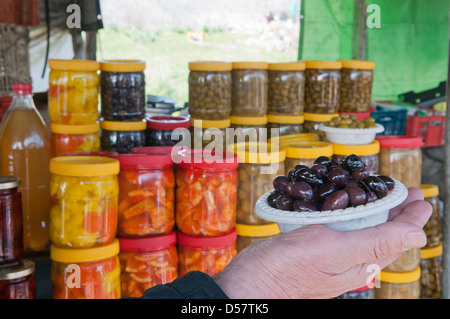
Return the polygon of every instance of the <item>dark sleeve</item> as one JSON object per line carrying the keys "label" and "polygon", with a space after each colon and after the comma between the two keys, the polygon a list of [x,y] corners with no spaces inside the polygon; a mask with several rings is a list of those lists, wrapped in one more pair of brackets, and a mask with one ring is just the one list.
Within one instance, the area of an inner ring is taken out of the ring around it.
{"label": "dark sleeve", "polygon": [[146,290],[141,299],[229,299],[227,295],[222,290],[214,281],[210,276],[202,272],[196,271],[191,271],[184,276],[176,279],[173,282],[165,284],[161,284],[153,287]]}

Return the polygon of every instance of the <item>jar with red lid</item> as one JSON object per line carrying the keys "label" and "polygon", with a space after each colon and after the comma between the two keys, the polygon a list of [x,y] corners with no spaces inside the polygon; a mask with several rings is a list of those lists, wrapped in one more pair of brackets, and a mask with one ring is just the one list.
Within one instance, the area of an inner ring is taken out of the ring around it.
{"label": "jar with red lid", "polygon": [[[188,135],[191,124],[190,119],[186,117],[176,116],[153,116],[147,119],[146,142],[147,146],[172,146],[177,144],[183,139],[189,139],[189,135]],[[178,131],[172,136],[173,131],[177,129],[185,129],[184,131],[180,130]]]}
{"label": "jar with red lid", "polygon": [[135,237],[159,235],[170,233],[173,229],[175,223],[174,210],[174,195],[175,179],[173,169],[173,162],[171,156],[167,154],[119,154],[116,158],[120,161],[119,186],[118,227],[118,237]]}
{"label": "jar with red lid", "polygon": [[336,299],[375,299],[375,287],[374,289],[375,281],[375,277],[370,285],[369,284],[361,288],[356,289],[351,291],[349,291],[335,298]]}
{"label": "jar with red lid", "polygon": [[179,263],[179,276],[183,276],[191,271],[200,271],[212,276],[222,271],[237,254],[236,243],[237,236],[235,228],[229,233],[221,236],[211,237],[203,237],[189,236],[180,232],[177,232],[177,236]]}
{"label": "jar with red lid", "polygon": [[421,149],[423,142],[420,137],[398,136],[377,136],[376,139],[380,142],[379,163],[379,174],[389,176],[401,182],[406,186],[420,188],[421,186],[421,178],[422,156]]}
{"label": "jar with red lid", "polygon": [[122,297],[141,297],[147,289],[157,285],[171,282],[178,277],[178,255],[176,245],[176,233],[172,232],[169,234],[153,237],[141,238],[119,238],[120,248],[119,258],[121,267],[121,285]]}
{"label": "jar with red lid", "polygon": [[176,160],[177,164],[176,175],[176,224],[179,231],[192,236],[220,236],[228,233],[233,230],[236,219],[237,184],[238,180],[237,173],[238,161],[236,156],[232,153],[194,150],[179,153]]}
{"label": "jar with red lid", "polygon": [[21,193],[17,190],[21,183],[19,179],[14,177],[1,176],[0,179],[0,265],[20,260],[24,254],[23,239],[22,207],[21,200]]}
{"label": "jar with red lid", "polygon": [[35,262],[28,260],[22,259],[9,265],[0,266],[0,299],[36,299],[36,281],[34,273],[35,267]]}

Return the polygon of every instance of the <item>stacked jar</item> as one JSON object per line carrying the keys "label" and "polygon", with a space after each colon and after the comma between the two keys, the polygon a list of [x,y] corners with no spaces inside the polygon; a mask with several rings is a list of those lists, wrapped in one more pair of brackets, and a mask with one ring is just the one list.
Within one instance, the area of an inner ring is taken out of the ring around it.
{"label": "stacked jar", "polygon": [[146,145],[146,123],[144,119],[146,114],[145,77],[144,71],[146,66],[145,61],[139,60],[110,60],[100,62],[101,115],[102,119],[101,128],[101,151],[113,151],[122,154],[129,153],[132,147],[142,147]]}
{"label": "stacked jar", "polygon": [[[272,138],[278,136],[283,136],[288,135],[299,134],[303,133],[303,125],[304,119],[303,115],[268,115],[267,133],[271,139]],[[272,131],[275,129],[279,131],[276,132]]]}
{"label": "stacked jar", "polygon": [[318,141],[312,141],[308,142],[293,142],[286,145],[284,149],[286,153],[285,168],[285,175],[288,176],[288,173],[298,165],[304,165],[310,167],[314,164],[315,159],[320,156],[332,157],[333,153],[333,145],[330,143]]}
{"label": "stacked jar", "polygon": [[318,135],[320,140],[326,142],[327,140],[325,132],[318,130],[318,127],[322,124],[326,122],[331,121],[332,118],[339,116],[339,113],[324,114],[312,113],[306,113],[305,111],[304,116],[304,122],[303,126],[305,134],[306,133],[313,133]]}
{"label": "stacked jar", "polygon": [[154,116],[147,118],[146,142],[146,146],[153,147],[169,146],[173,146],[179,143],[184,139],[188,139],[188,135],[186,130],[190,129],[191,125],[190,119],[188,117],[176,116],[164,116]]}
{"label": "stacked jar", "polygon": [[264,241],[278,236],[281,232],[279,228],[277,223],[271,223],[269,224],[258,225],[236,224],[237,240],[236,239],[237,251],[238,253],[247,247],[255,243]]}
{"label": "stacked jar", "polygon": [[227,147],[227,130],[231,125],[230,119],[220,120],[207,120],[191,119],[191,143],[190,145],[192,149],[205,149],[205,148],[225,151]]}
{"label": "stacked jar", "polygon": [[340,162],[348,155],[353,154],[359,156],[361,159],[367,166],[370,174],[377,174],[379,170],[379,160],[378,155],[380,151],[380,144],[376,139],[372,143],[364,145],[349,145],[333,144],[333,158]]}
{"label": "stacked jar", "polygon": [[377,275],[377,279],[379,282],[379,286],[375,290],[375,299],[420,299],[420,284],[421,270],[420,266],[419,266],[410,271],[404,272],[391,272],[384,269]]}

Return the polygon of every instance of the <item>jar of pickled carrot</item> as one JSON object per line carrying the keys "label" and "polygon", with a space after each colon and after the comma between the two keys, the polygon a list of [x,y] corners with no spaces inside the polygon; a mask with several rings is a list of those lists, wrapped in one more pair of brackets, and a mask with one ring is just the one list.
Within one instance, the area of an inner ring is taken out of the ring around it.
{"label": "jar of pickled carrot", "polygon": [[100,127],[99,123],[84,125],[67,125],[52,123],[49,126],[51,134],[51,151],[52,157],[61,156],[69,153],[90,152],[95,152],[100,151],[100,134],[99,136]]}
{"label": "jar of pickled carrot", "polygon": [[65,156],[52,158],[50,162],[51,179],[50,184],[51,202],[49,231],[51,241],[55,246],[63,248],[87,248],[106,245],[112,242],[116,235],[117,227],[118,192],[118,175],[120,168],[118,159],[90,156]]}
{"label": "jar of pickled carrot", "polygon": [[121,297],[120,276],[120,264],[118,256],[120,250],[119,241],[116,239],[108,245],[93,248],[83,249],[71,249],[59,248],[52,245],[50,249],[50,259],[52,260],[51,271],[52,290],[54,299],[116,299]]}
{"label": "jar of pickled carrot", "polygon": [[237,182],[238,184],[237,171],[238,164],[237,157],[230,153],[224,152],[217,152],[217,154],[210,151],[194,150],[180,153],[176,158],[177,163],[176,178],[176,224],[179,231],[192,236],[219,236],[229,233],[234,227],[236,216]]}
{"label": "jar of pickled carrot", "polygon": [[123,298],[130,297],[141,297],[147,289],[157,285],[171,282],[178,277],[178,257],[176,245],[176,233],[172,232],[169,234],[153,237],[141,238],[119,238],[120,248],[119,258],[121,267],[121,295]]}
{"label": "jar of pickled carrot", "polygon": [[49,116],[52,123],[63,124],[95,124],[99,116],[98,102],[99,98],[99,77],[98,73],[99,67],[99,62],[88,60],[49,60],[50,75],[49,76],[49,89],[48,106]]}
{"label": "jar of pickled carrot", "polygon": [[116,157],[120,161],[119,186],[118,229],[118,237],[135,237],[166,234],[170,233],[173,229],[175,223],[174,210],[174,193],[175,181],[173,169],[173,162],[170,154],[163,155],[139,154],[121,154]]}
{"label": "jar of pickled carrot", "polygon": [[177,232],[178,253],[179,263],[179,276],[183,276],[191,271],[200,271],[212,276],[222,271],[237,254],[236,243],[237,236],[235,228],[229,233],[221,236],[213,237],[196,237]]}

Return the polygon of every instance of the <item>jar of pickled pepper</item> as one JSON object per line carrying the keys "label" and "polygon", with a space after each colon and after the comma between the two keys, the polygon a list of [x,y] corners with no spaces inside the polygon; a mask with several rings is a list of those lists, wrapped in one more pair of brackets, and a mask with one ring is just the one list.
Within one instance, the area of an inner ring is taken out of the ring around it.
{"label": "jar of pickled pepper", "polygon": [[212,276],[222,271],[237,254],[236,243],[237,236],[235,228],[232,231],[225,235],[213,237],[206,237],[190,236],[177,231],[178,252],[179,264],[179,277],[183,276],[191,271],[200,271]]}
{"label": "jar of pickled pepper", "polygon": [[[187,130],[191,127],[190,119],[186,117],[178,116],[153,116],[148,118],[147,119],[146,142],[146,146],[173,146],[180,142],[183,138],[188,138],[187,133],[189,131],[181,131],[181,129]],[[176,129],[180,129],[174,134],[173,134]]]}
{"label": "jar of pickled pepper", "polygon": [[88,60],[61,60],[51,59],[49,62],[50,73],[49,77],[48,110],[49,116],[52,123],[71,125],[95,124],[99,116],[98,104],[99,78],[98,74],[99,66],[99,62]]}
{"label": "jar of pickled pepper", "polygon": [[281,232],[279,228],[277,223],[272,223],[264,225],[253,225],[237,224],[235,225],[237,234],[236,245],[238,253],[245,248],[251,244],[270,239],[278,236]]}
{"label": "jar of pickled pepper", "polygon": [[171,282],[178,277],[178,254],[176,246],[176,233],[173,232],[163,235],[144,238],[119,238],[120,248],[119,258],[121,267],[121,298],[134,297],[141,297],[147,289],[157,285]]}
{"label": "jar of pickled pepper", "polygon": [[84,125],[67,125],[52,123],[49,126],[51,134],[51,151],[52,157],[61,156],[69,153],[90,152],[95,152],[100,151],[100,134],[99,136],[100,127],[99,123]]}
{"label": "jar of pickled pepper", "polygon": [[101,127],[101,151],[107,151],[116,152],[120,154],[125,154],[130,152],[131,148],[138,147],[142,147],[146,146],[146,121],[126,122],[103,121],[100,123]]}
{"label": "jar of pickled pepper", "polygon": [[288,173],[298,165],[305,165],[309,167],[313,165],[316,158],[320,156],[324,156],[331,157],[333,154],[333,148],[332,144],[326,142],[316,141],[311,142],[293,142],[286,145],[284,149],[286,153],[285,168],[285,175],[288,176]]}
{"label": "jar of pickled pepper", "polygon": [[361,158],[364,164],[366,164],[368,168],[370,174],[377,174],[379,170],[379,160],[378,155],[380,150],[380,146],[379,141],[375,140],[371,143],[366,145],[351,145],[333,144],[333,158],[340,162],[348,155],[354,154]]}
{"label": "jar of pickled pepper", "polygon": [[23,237],[22,209],[21,198],[21,193],[17,190],[21,183],[19,179],[15,177],[2,176],[0,179],[0,265],[6,264],[20,260],[24,254]]}
{"label": "jar of pickled pepper", "polygon": [[237,182],[237,168],[239,164],[235,155],[225,152],[195,150],[180,152],[176,158],[177,165],[176,170],[176,223],[177,229],[187,235],[209,237],[224,235],[233,230],[236,218]]}
{"label": "jar of pickled pepper", "polygon": [[119,241],[115,238],[112,242],[106,245],[87,249],[73,249],[59,248],[52,245],[50,249],[52,291],[54,299],[116,299],[121,298],[120,264],[118,256],[120,250]]}
{"label": "jar of pickled pepper", "polygon": [[120,162],[119,187],[118,226],[118,236],[123,238],[130,237],[139,237],[160,235],[170,233],[173,229],[175,223],[174,210],[174,195],[175,179],[173,169],[173,162],[170,154],[164,155],[134,154],[121,154],[116,157]]}
{"label": "jar of pickled pepper", "polygon": [[436,246],[429,248],[421,248],[421,280],[421,288],[420,299],[441,299],[442,295],[442,275],[443,277],[442,260],[443,249],[442,242]]}
{"label": "jar of pickled pepper", "polygon": [[21,260],[5,265],[0,266],[0,299],[36,299],[36,279],[34,274],[35,268],[35,262],[25,259],[21,259]]}
{"label": "jar of pickled pepper", "polygon": [[407,272],[391,272],[383,270],[377,276],[377,280],[379,280],[379,287],[375,289],[375,299],[420,299],[420,284],[421,270],[419,265],[418,267],[411,271]]}
{"label": "jar of pickled pepper", "polygon": [[51,179],[50,184],[51,202],[49,231],[51,240],[54,246],[62,248],[88,248],[106,245],[112,242],[116,235],[117,227],[118,195],[118,174],[120,169],[119,160],[105,157],[83,156],[64,156],[52,158],[50,162]]}
{"label": "jar of pickled pepper", "polygon": [[421,189],[424,195],[424,200],[428,201],[431,205],[433,209],[432,215],[424,227],[424,230],[427,236],[427,242],[424,248],[429,248],[437,246],[442,242],[441,220],[440,213],[441,215],[439,196],[439,189],[437,185],[422,185]]}

